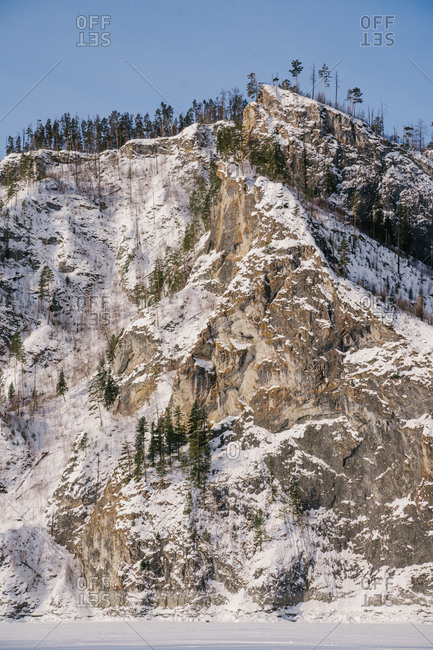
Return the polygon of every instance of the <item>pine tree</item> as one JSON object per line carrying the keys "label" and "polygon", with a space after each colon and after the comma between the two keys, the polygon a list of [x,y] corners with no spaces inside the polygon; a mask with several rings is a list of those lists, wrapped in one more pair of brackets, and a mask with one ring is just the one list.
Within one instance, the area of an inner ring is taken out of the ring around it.
{"label": "pine tree", "polygon": [[16,331],[11,337],[10,348],[10,355],[14,357],[14,380],[16,383],[16,373],[17,361],[21,361],[21,373],[22,395],[22,399],[24,402],[24,372],[25,350],[21,338],[20,332]]}
{"label": "pine tree", "polygon": [[177,406],[175,410],[174,421],[174,432],[175,448],[177,452],[177,459],[180,460],[180,448],[187,442],[186,431],[183,421],[180,406]]}
{"label": "pine tree", "polygon": [[258,93],[259,90],[257,80],[255,73],[250,73],[247,78],[248,78],[247,89],[247,96],[257,101]]}
{"label": "pine tree", "polygon": [[14,153],[14,140],[12,136],[9,136],[7,140],[6,153],[6,155],[8,155],[12,153]]}
{"label": "pine tree", "polygon": [[109,368],[107,372],[106,379],[103,396],[103,401],[105,408],[109,408],[113,405],[117,398],[119,394],[119,388],[111,374],[111,369]]}
{"label": "pine tree", "polygon": [[188,423],[189,454],[190,468],[190,475],[191,481],[195,487],[204,490],[208,473],[210,468],[210,448],[208,438],[208,427],[205,415],[196,400],[192,407]]}
{"label": "pine tree", "polygon": [[158,475],[162,482],[162,480],[166,473],[166,464],[165,455],[162,455],[158,461],[156,466]]}
{"label": "pine tree", "polygon": [[167,408],[165,413],[164,420],[164,431],[165,445],[166,451],[169,457],[169,462],[171,466],[172,463],[172,455],[176,449],[175,444],[176,444],[174,428],[172,420],[170,408]]}
{"label": "pine tree", "polygon": [[291,61],[291,66],[290,73],[295,79],[296,88],[296,92],[298,92],[298,77],[301,73],[303,69],[302,63],[298,60],[296,59]]}
{"label": "pine tree", "polygon": [[108,340],[107,349],[106,355],[108,363],[110,364],[114,361],[115,351],[124,330],[122,329],[120,333],[116,336],[114,333]]}
{"label": "pine tree", "polygon": [[145,137],[144,123],[141,115],[137,113],[135,120],[135,132],[134,137],[138,139],[141,139]]}
{"label": "pine tree", "polygon": [[156,427],[155,435],[156,439],[156,447],[159,458],[156,466],[158,474],[161,480],[164,476],[166,472],[166,466],[165,457],[166,449],[165,444],[164,429],[165,417],[163,416],[159,418]]}
{"label": "pine tree", "polygon": [[103,424],[102,419],[101,407],[100,405],[104,398],[107,379],[107,370],[105,366],[105,358],[101,356],[96,374],[89,385],[89,396],[90,412],[93,412],[98,409],[101,425]]}
{"label": "pine tree", "polygon": [[142,416],[137,423],[135,443],[135,453],[134,457],[135,469],[134,473],[136,481],[139,481],[142,477],[144,471],[145,480],[147,481],[146,461],[145,446],[145,435],[148,430],[146,419]]}
{"label": "pine tree", "polygon": [[406,148],[410,148],[413,144],[413,133],[414,129],[413,126],[404,126],[403,129],[403,144]]}
{"label": "pine tree", "polygon": [[344,234],[338,247],[338,251],[340,255],[339,261],[339,265],[343,268],[343,277],[346,278],[346,267],[349,261],[349,245]]}
{"label": "pine tree", "polygon": [[154,304],[158,303],[161,299],[163,292],[164,280],[164,276],[163,263],[161,259],[157,258],[155,262],[154,268],[150,276],[149,297],[149,304]]}
{"label": "pine tree", "polygon": [[348,90],[346,99],[349,103],[349,112],[356,116],[356,105],[363,102],[362,96],[363,94],[358,86],[353,88]]}
{"label": "pine tree", "polygon": [[271,138],[267,138],[252,147],[249,157],[251,164],[257,168],[258,173],[268,177],[272,180],[279,179],[283,181],[287,180],[287,174],[285,157],[278,142]]}
{"label": "pine tree", "polygon": [[226,161],[231,154],[236,161],[242,160],[242,131],[239,125],[232,127],[223,127],[218,130],[217,139],[217,151]]}
{"label": "pine tree", "polygon": [[51,302],[50,282],[54,277],[52,270],[45,264],[40,275],[39,286],[39,296],[41,303],[41,310],[43,306],[43,301],[46,296],[48,299],[48,315],[47,320],[49,324],[50,320]]}
{"label": "pine tree", "polygon": [[23,348],[21,338],[20,332],[17,330],[12,336],[10,342],[10,356],[14,356],[14,380],[16,384],[16,371],[17,361],[20,360]]}
{"label": "pine tree", "polygon": [[107,353],[106,354],[108,363],[112,363],[114,359],[115,351],[115,349],[117,345],[117,339],[115,335],[113,334],[108,341],[107,349]]}
{"label": "pine tree", "polygon": [[329,165],[327,165],[325,169],[325,190],[328,196],[330,196],[335,191],[337,184],[337,180],[333,173],[332,172]]}
{"label": "pine tree", "polygon": [[[217,120],[229,118],[234,121],[240,121],[242,112],[246,103],[239,91],[235,88],[229,95],[228,107],[226,100],[226,94],[223,90],[221,98],[205,100],[199,103],[195,100],[184,116],[180,115],[175,120],[173,107],[163,102],[156,111],[152,122],[147,112],[144,117],[137,113],[135,117],[129,113],[121,114],[117,111],[113,111],[108,118],[97,115],[92,119],[83,120],[77,115],[73,117],[67,112],[59,119],[55,118],[52,122],[49,118],[44,125],[39,119],[34,133],[30,124],[21,137],[20,133],[14,138],[10,135],[7,141],[7,153],[33,151],[38,148],[46,148],[58,151],[63,149],[96,153],[109,149],[117,149],[133,138],[168,136],[175,135],[194,122],[210,123]],[[257,83],[257,92],[261,89]]]}
{"label": "pine tree", "polygon": [[64,370],[62,369],[61,368],[59,375],[56,390],[57,395],[59,396],[61,395],[65,401],[65,394],[68,390],[64,374]]}
{"label": "pine tree", "polygon": [[16,181],[14,176],[13,173],[8,173],[6,181],[7,187],[7,196],[8,200],[11,199],[17,195],[18,189]]}
{"label": "pine tree", "polygon": [[14,399],[15,395],[15,390],[13,382],[11,382],[9,386],[8,393],[8,397],[9,401],[12,401]]}
{"label": "pine tree", "polygon": [[310,164],[308,158],[306,148],[304,143],[302,154],[301,163],[302,167],[303,185],[305,196],[309,196],[308,179],[308,168]]}
{"label": "pine tree", "polygon": [[318,73],[319,77],[323,80],[323,100],[325,103],[326,99],[326,87],[329,87],[330,83],[331,73],[327,65],[324,62],[323,67],[319,69]]}
{"label": "pine tree", "polygon": [[262,509],[260,508],[251,518],[251,522],[254,528],[254,543],[261,551],[262,547],[264,538],[264,527],[265,521]]}
{"label": "pine tree", "polygon": [[126,484],[129,483],[132,477],[131,458],[129,443],[125,441],[122,447],[121,454],[119,460],[119,466],[124,473],[124,481]]}
{"label": "pine tree", "polygon": [[362,97],[363,93],[361,91],[358,87],[356,87],[352,89],[352,101],[354,112],[354,117],[356,114],[356,104],[362,103],[363,101]]}
{"label": "pine tree", "polygon": [[158,445],[157,444],[155,423],[153,422],[152,421],[151,428],[151,432],[148,457],[150,465],[154,467],[156,459]]}
{"label": "pine tree", "polygon": [[20,173],[26,180],[30,182],[34,179],[34,163],[30,155],[24,154],[20,157]]}

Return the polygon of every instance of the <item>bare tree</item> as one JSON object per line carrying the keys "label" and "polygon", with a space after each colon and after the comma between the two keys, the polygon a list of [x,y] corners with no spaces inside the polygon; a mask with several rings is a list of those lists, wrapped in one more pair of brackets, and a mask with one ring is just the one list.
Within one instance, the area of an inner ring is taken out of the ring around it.
{"label": "bare tree", "polygon": [[315,66],[313,63],[313,66],[311,70],[311,75],[310,79],[312,83],[312,97],[314,100],[315,96],[315,91],[316,77],[316,73]]}
{"label": "bare tree", "polygon": [[427,129],[426,125],[422,119],[419,119],[415,126],[413,133],[413,144],[419,151],[423,151],[425,147],[425,140],[427,133]]}

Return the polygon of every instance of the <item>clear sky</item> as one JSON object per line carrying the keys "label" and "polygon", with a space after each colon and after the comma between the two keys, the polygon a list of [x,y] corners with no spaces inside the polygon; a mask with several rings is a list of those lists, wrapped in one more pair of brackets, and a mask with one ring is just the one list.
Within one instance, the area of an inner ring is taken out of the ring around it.
{"label": "clear sky", "polygon": [[[179,111],[185,111],[193,99],[215,97],[222,88],[229,89],[236,86],[245,91],[246,75],[253,70],[260,81],[270,81],[276,72],[282,80],[287,77],[291,59],[298,58],[305,64],[299,85],[308,90],[311,65],[333,67],[339,61],[340,99],[344,98],[349,87],[359,86],[364,94],[363,108],[378,108],[383,101],[385,112],[385,130],[389,133],[421,118],[430,126],[433,119],[433,81],[433,63],[432,50],[433,0],[362,0],[158,0],[75,0],[0,0],[1,89],[0,94],[0,156],[4,155],[6,139],[39,118],[44,121],[67,112],[85,117],[96,114],[108,115],[112,110],[153,113],[162,99],[124,60],[130,61]],[[89,15],[110,17],[110,23],[102,27],[102,18],[89,30]],[[110,32],[103,39],[109,46],[76,46],[80,43],[100,41],[104,32]],[[57,63],[55,68],[7,115],[8,111]],[[373,16],[384,16],[377,23],[374,30]],[[392,17],[386,29],[386,15]],[[361,42],[370,42],[371,46],[361,46]],[[395,41],[392,47],[383,43]]]}

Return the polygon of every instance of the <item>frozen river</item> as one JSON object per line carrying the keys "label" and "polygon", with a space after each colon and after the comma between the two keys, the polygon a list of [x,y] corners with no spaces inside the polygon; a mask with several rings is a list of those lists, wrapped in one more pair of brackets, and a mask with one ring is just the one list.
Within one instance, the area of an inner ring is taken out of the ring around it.
{"label": "frozen river", "polygon": [[152,648],[160,650],[205,648],[209,650],[267,650],[287,648],[293,649],[342,649],[417,649],[433,647],[433,625],[417,624],[377,624],[293,623],[281,621],[270,623],[246,622],[177,622],[160,620],[154,621],[132,619],[127,621],[49,622],[0,622],[0,648],[10,650],[50,650],[55,648],[106,649]]}

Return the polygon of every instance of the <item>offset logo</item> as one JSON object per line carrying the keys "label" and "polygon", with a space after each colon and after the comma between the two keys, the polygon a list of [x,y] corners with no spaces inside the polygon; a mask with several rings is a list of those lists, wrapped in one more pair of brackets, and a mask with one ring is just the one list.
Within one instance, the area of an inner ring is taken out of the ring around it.
{"label": "offset logo", "polygon": [[89,327],[92,329],[103,328],[117,321],[120,317],[120,312],[119,307],[111,303],[109,296],[103,294],[99,296],[85,295],[75,297],[74,301],[78,317],[76,325],[80,330],[84,330]]}
{"label": "offset logo", "polygon": [[77,599],[76,603],[78,607],[87,607],[91,606],[104,608],[105,607],[114,607],[125,604],[127,599],[127,594],[123,590],[119,590],[116,585],[112,584],[111,576],[101,576],[99,577],[91,577],[88,582],[85,577],[79,577],[76,582],[77,594]]}
{"label": "offset logo", "polygon": [[110,33],[111,32],[105,31],[111,20],[111,15],[91,15],[87,16],[83,15],[79,15],[76,19],[76,25],[79,31],[79,40],[76,44],[77,47],[99,47],[97,46],[106,47],[111,44]]}
{"label": "offset logo", "polygon": [[232,460],[237,459],[239,458],[240,454],[240,444],[237,442],[229,442],[227,445],[226,450],[226,454],[228,458]]}
{"label": "offset logo", "polygon": [[364,598],[361,607],[384,606],[390,606],[394,605],[390,592],[393,585],[393,581],[392,578],[386,577],[383,578],[377,577],[371,579],[367,577],[363,577],[361,581],[361,588],[364,593]]}
{"label": "offset logo", "polygon": [[363,296],[361,300],[362,305],[371,311],[376,318],[386,325],[392,325],[394,321],[396,316],[395,312],[395,308],[393,304],[388,302],[383,302],[372,296]]}
{"label": "offset logo", "polygon": [[362,40],[360,44],[361,47],[390,47],[395,45],[395,33],[389,30],[395,22],[395,15],[375,15],[371,16],[367,15],[363,15],[360,20],[360,23],[362,31]]}

